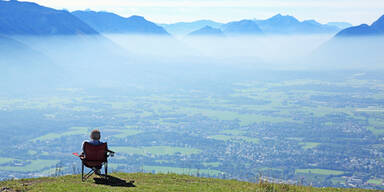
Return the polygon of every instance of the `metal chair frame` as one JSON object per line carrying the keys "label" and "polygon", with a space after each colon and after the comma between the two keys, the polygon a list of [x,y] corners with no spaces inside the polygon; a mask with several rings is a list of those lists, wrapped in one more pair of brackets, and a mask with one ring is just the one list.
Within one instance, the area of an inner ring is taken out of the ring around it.
{"label": "metal chair frame", "polygon": [[[82,159],[81,157],[82,164],[82,168],[81,175],[83,183],[85,181],[94,174],[97,169],[93,168],[87,173],[85,175],[84,169],[85,171],[85,167],[89,167],[90,166],[86,166],[85,162],[99,162],[101,163],[101,167],[104,166],[104,174],[99,175],[102,176],[104,176],[106,180],[108,177],[108,157],[114,155],[114,152],[109,150],[108,151],[107,143],[105,143],[105,159],[101,160],[86,160],[87,156],[85,153],[85,159]],[[84,153],[86,151],[85,149]],[[86,144],[85,142],[84,145]]]}
{"label": "metal chair frame", "polygon": [[[95,173],[96,169],[93,169],[93,168],[86,174],[84,174],[85,172],[84,173],[85,167],[83,160],[82,162],[82,179],[83,183],[85,181]],[[102,166],[104,166],[104,175],[101,175],[105,177],[106,180],[108,176],[108,162],[104,162]]]}

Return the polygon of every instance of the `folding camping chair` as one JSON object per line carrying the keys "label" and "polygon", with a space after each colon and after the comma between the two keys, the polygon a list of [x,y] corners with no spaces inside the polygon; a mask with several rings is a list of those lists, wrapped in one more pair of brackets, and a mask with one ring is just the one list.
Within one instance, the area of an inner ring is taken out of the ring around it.
{"label": "folding camping chair", "polygon": [[[93,145],[87,142],[85,142],[83,146],[84,154],[84,156],[79,156],[82,161],[82,181],[83,181],[87,180],[90,176],[94,174],[97,169],[101,169],[103,165],[106,173],[104,175],[107,180],[108,172],[108,162],[107,158],[114,155],[113,151],[108,150],[107,143],[104,143],[100,145]],[[92,169],[88,172],[88,173],[84,175],[84,167],[87,167]]]}

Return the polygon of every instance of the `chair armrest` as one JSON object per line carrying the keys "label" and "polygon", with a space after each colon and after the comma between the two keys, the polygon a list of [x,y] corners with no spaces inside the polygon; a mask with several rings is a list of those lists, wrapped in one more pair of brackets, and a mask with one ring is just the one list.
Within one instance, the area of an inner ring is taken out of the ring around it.
{"label": "chair armrest", "polygon": [[[108,150],[107,151],[107,157],[111,157],[109,156],[113,157],[115,153],[114,151]],[[108,155],[108,153],[109,153],[109,154]]]}
{"label": "chair armrest", "polygon": [[115,152],[107,149],[107,152],[111,153],[115,153]]}

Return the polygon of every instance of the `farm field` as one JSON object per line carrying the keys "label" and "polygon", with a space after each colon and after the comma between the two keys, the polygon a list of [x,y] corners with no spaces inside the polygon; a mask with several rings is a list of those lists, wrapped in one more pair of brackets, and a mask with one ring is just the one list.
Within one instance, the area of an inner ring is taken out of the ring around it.
{"label": "farm field", "polygon": [[219,81],[187,87],[175,84],[173,88],[153,89],[149,84],[141,87],[97,89],[56,89],[48,94],[41,95],[37,94],[27,97],[5,94],[0,94],[0,113],[2,133],[0,137],[0,179],[20,178],[54,174],[75,174],[79,172],[80,162],[72,153],[81,151],[81,143],[89,138],[88,133],[94,129],[100,129],[102,133],[102,140],[108,142],[109,148],[117,152],[115,157],[110,159],[112,171],[130,172],[179,173],[248,181],[253,182],[257,176],[262,175],[272,181],[281,182],[311,184],[315,186],[383,188],[384,162],[383,140],[384,132],[384,80],[376,76],[372,79],[370,74],[356,76],[354,72],[333,75],[320,73],[314,78],[299,72],[268,72],[268,75],[230,78],[223,82]]}

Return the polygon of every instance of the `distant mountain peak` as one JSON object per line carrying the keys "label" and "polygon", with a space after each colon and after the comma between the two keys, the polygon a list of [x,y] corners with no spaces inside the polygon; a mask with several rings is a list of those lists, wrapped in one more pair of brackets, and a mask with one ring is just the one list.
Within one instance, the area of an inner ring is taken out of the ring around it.
{"label": "distant mountain peak", "polygon": [[320,23],[315,20],[307,20],[303,21],[303,23],[307,23],[315,25],[322,25]]}
{"label": "distant mountain peak", "polygon": [[206,26],[209,26],[215,28],[220,28],[222,24],[211,20],[205,20],[198,20],[190,22],[180,22],[169,24],[160,24],[160,26],[164,27],[166,30],[172,34],[179,35],[187,35],[202,28]]}
{"label": "distant mountain peak", "polygon": [[[89,8],[86,9],[82,11],[87,12],[98,12],[96,11],[95,11]],[[104,11],[99,11],[102,12]],[[75,12],[76,12],[76,11],[75,10]]]}
{"label": "distant mountain peak", "polygon": [[207,25],[202,28],[203,29],[214,29],[214,28]]}
{"label": "distant mountain peak", "polygon": [[271,17],[274,18],[283,17],[282,14],[279,13],[277,14]]}
{"label": "distant mountain peak", "polygon": [[210,26],[206,25],[206,26],[198,30],[194,31],[189,34],[189,36],[224,36],[223,32],[220,29],[214,28]]}
{"label": "distant mountain peak", "polygon": [[276,15],[268,19],[271,20],[280,19],[284,19],[298,21],[294,16],[287,15],[283,15],[279,13],[279,14]]}
{"label": "distant mountain peak", "polygon": [[366,28],[370,26],[366,24],[362,24],[356,27],[361,27]]}
{"label": "distant mountain peak", "polygon": [[254,20],[261,29],[265,34],[309,34],[332,33],[336,33],[341,29],[334,25],[325,25],[318,22],[314,20],[306,20],[301,22],[293,16],[287,15],[278,14],[265,20]]}
{"label": "distant mountain peak", "polygon": [[288,15],[284,15],[280,13],[277,14],[269,18],[270,19],[285,18],[294,18],[296,17],[286,14]]}
{"label": "distant mountain peak", "polygon": [[372,29],[369,25],[365,24],[361,24],[361,25],[348,28],[345,29],[339,32],[336,36],[337,37],[345,37],[362,36],[369,36],[376,35],[376,31]]}
{"label": "distant mountain peak", "polygon": [[255,23],[251,20],[245,19],[243,20],[237,21],[236,23],[248,24],[253,23]]}
{"label": "distant mountain peak", "polygon": [[224,31],[225,33],[234,34],[241,34],[258,35],[263,34],[263,32],[255,21],[251,20],[241,20],[239,21],[231,22],[224,25],[223,26]]}
{"label": "distant mountain peak", "polygon": [[146,21],[146,20],[143,16],[133,15],[127,18],[129,19],[142,21]]}
{"label": "distant mountain peak", "polygon": [[0,1],[0,34],[13,35],[62,35],[97,34],[99,33],[82,21],[65,10],[58,10],[47,7],[41,6],[36,3],[30,2],[8,1]]}
{"label": "distant mountain peak", "polygon": [[345,29],[339,32],[335,37],[350,37],[361,36],[359,37],[366,36],[383,36],[384,34],[384,15],[383,15],[370,26],[366,24],[363,24],[361,25],[348,28]]}
{"label": "distant mountain peak", "polygon": [[294,17],[289,15],[284,15],[278,14],[268,19],[263,21],[263,23],[269,23],[271,25],[285,25],[283,26],[291,25],[295,25],[300,23],[301,22]]}
{"label": "distant mountain peak", "polygon": [[108,12],[102,11],[104,12],[84,11],[75,11],[71,13],[79,18],[89,25],[94,28],[98,31],[102,33],[118,33],[137,34],[141,34],[164,35],[169,35],[169,33],[162,28],[163,27],[158,26],[154,23],[147,20],[143,16],[134,15],[127,18],[118,15],[114,13]]}
{"label": "distant mountain peak", "polygon": [[384,15],[382,15],[379,19],[374,22],[371,26],[374,28],[384,32]]}

